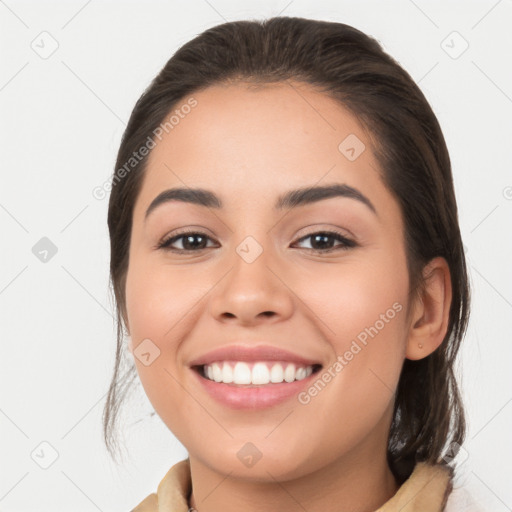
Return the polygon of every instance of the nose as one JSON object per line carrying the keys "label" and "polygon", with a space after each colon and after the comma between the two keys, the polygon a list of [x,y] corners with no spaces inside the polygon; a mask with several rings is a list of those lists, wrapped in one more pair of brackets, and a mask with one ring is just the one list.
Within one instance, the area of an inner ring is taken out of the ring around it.
{"label": "nose", "polygon": [[274,323],[284,321],[292,315],[294,305],[292,289],[286,282],[287,277],[279,264],[264,251],[256,260],[249,262],[245,260],[237,254],[233,259],[231,266],[219,283],[213,288],[210,303],[210,312],[216,320],[223,322],[229,322],[247,326],[263,323]]}

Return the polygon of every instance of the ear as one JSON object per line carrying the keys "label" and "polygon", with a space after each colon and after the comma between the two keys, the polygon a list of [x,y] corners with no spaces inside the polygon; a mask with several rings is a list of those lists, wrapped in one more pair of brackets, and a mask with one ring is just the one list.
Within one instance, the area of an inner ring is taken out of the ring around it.
{"label": "ear", "polygon": [[447,332],[449,314],[452,298],[452,288],[449,267],[445,259],[441,257],[435,257],[423,268],[423,277],[425,281],[425,289],[421,296],[416,299],[414,306],[406,350],[406,359],[418,360],[428,356],[440,346]]}

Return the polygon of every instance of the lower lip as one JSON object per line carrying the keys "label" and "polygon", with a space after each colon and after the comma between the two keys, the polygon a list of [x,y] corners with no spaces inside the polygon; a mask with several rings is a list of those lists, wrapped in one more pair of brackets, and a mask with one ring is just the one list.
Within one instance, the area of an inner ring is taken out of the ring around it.
{"label": "lower lip", "polygon": [[263,409],[278,405],[295,396],[315,378],[319,372],[317,371],[302,380],[296,380],[290,383],[285,382],[277,384],[258,385],[248,386],[240,386],[213,381],[203,377],[197,370],[192,370],[207,392],[216,400],[224,405],[234,409]]}

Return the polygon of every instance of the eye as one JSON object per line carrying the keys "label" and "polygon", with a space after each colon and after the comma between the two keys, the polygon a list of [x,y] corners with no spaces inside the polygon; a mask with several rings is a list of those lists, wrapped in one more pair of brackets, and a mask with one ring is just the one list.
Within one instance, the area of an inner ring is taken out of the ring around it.
{"label": "eye", "polygon": [[[213,239],[203,232],[193,231],[185,231],[164,239],[157,245],[157,249],[162,249],[177,253],[186,253],[197,252],[207,248],[208,241]],[[346,250],[357,246],[358,244],[335,231],[320,231],[309,234],[301,238],[296,242],[301,242],[310,239],[312,240],[312,246],[309,250],[315,253],[326,253],[338,250]],[[179,241],[182,247],[171,247]],[[337,241],[341,243],[333,247],[333,241]]]}
{"label": "eye", "polygon": [[[178,253],[183,253],[198,252],[198,251],[206,248],[207,240],[212,240],[209,236],[202,232],[194,231],[184,231],[179,234],[163,239],[157,246],[157,248],[167,250]],[[176,242],[181,241],[182,248],[172,248],[171,246]]]}
{"label": "eye", "polygon": [[[311,233],[299,239],[298,242],[305,240],[311,239],[313,247],[310,250],[315,253],[326,253],[338,250],[346,250],[357,246],[358,244],[342,235],[342,234],[335,231],[321,231],[319,232]],[[341,242],[341,245],[333,247],[332,240]]]}

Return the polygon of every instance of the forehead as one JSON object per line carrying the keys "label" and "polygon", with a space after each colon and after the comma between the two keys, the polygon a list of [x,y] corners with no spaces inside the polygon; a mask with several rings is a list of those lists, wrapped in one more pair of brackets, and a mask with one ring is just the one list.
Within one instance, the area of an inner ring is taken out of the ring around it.
{"label": "forehead", "polygon": [[[159,143],[153,152],[154,159],[170,151],[198,149],[209,150],[215,149],[246,154],[251,157],[265,149],[265,155],[289,157],[302,152],[304,146],[310,151],[316,148],[329,152],[338,153],[338,143],[349,134],[356,134],[361,138],[366,137],[363,126],[341,103],[305,84],[290,81],[285,83],[255,85],[249,84],[214,85],[191,95],[196,101],[196,106],[179,119],[175,118],[175,124],[163,137],[164,144]],[[184,98],[174,109],[179,110],[190,98]]]}
{"label": "forehead", "polygon": [[[141,202],[146,205],[163,189],[175,186],[195,186],[217,190],[218,194],[236,202],[257,201],[260,206],[264,198],[277,195],[293,187],[310,186],[326,181],[344,183],[362,189],[370,196],[379,186],[378,165],[374,157],[369,136],[358,119],[337,101],[305,84],[296,82],[255,85],[244,84],[216,85],[191,94],[174,106],[174,122],[163,134],[150,154],[141,194]],[[344,152],[347,139],[360,153],[356,159],[349,159]],[[191,97],[196,105],[192,108],[180,108],[190,103]]]}

